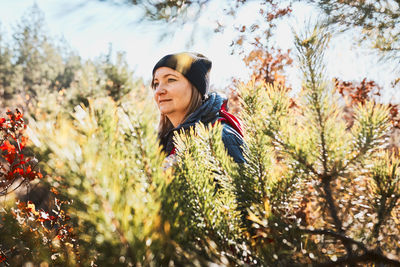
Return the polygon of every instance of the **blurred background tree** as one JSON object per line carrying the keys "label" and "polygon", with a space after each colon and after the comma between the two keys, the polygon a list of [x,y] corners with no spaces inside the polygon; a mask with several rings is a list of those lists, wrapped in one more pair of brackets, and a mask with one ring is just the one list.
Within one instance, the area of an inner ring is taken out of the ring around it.
{"label": "blurred background tree", "polygon": [[[395,0],[361,1],[363,0],[352,1],[348,0],[344,1],[306,0],[281,1],[267,0],[259,0],[259,2],[266,6],[290,5],[291,2],[304,2],[312,4],[319,8],[326,14],[329,24],[334,24],[338,26],[343,26],[342,30],[347,30],[356,27],[361,27],[364,31],[364,35],[360,36],[360,40],[365,40],[370,37],[374,42],[375,47],[383,51],[398,51],[399,33],[396,27],[399,21],[399,2]],[[194,1],[178,0],[164,0],[155,2],[147,0],[126,0],[122,1],[108,0],[112,4],[133,6],[142,10],[142,16],[139,21],[149,21],[184,24],[194,22],[198,19],[202,11],[212,4],[213,0],[198,0]],[[237,0],[233,1],[222,1],[221,7],[230,15],[235,15],[239,8],[251,1],[243,0]]]}
{"label": "blurred background tree", "polygon": [[327,16],[328,20],[328,24],[339,26],[340,30],[344,31],[360,27],[362,31],[358,38],[361,41],[368,41],[372,43],[373,47],[385,53],[387,59],[396,61],[398,63],[400,58],[399,54],[400,44],[400,33],[397,26],[400,22],[400,13],[399,11],[400,5],[399,1],[393,0],[361,1],[335,1],[313,0],[307,1],[319,7]]}
{"label": "blurred background tree", "polygon": [[[333,1],[299,0],[287,1],[259,0],[260,6],[260,13],[264,18],[264,22],[257,21],[257,15],[248,19],[249,25],[236,25],[237,35],[232,41],[232,52],[240,55],[252,74],[270,81],[277,79],[281,82],[285,80],[284,70],[292,63],[290,51],[284,51],[274,43],[274,29],[281,18],[288,18],[291,12],[291,6],[296,3],[302,3],[315,7],[319,16],[318,20],[324,21],[335,33],[353,31],[356,37],[351,41],[359,41],[376,50],[387,66],[391,63],[391,69],[398,73],[398,40],[399,33],[396,27],[399,19],[399,2],[394,0],[364,1]],[[164,29],[161,38],[171,36],[185,25],[193,25],[191,41],[199,31],[197,26],[201,13],[209,13],[213,8],[223,9],[225,16],[234,18],[241,10],[254,1],[239,0],[233,1],[218,1],[218,7],[215,1],[210,0],[188,1],[165,0],[156,2],[145,0],[133,1],[129,0],[119,1],[110,0],[100,2],[128,7],[141,11],[139,18],[136,22],[157,24]],[[214,18],[215,28],[203,29],[204,35],[209,34],[213,31],[219,33],[234,25],[224,24],[222,18]],[[397,76],[392,82],[393,88],[399,85]],[[236,99],[234,91],[232,98]],[[227,86],[231,88],[236,86]]]}

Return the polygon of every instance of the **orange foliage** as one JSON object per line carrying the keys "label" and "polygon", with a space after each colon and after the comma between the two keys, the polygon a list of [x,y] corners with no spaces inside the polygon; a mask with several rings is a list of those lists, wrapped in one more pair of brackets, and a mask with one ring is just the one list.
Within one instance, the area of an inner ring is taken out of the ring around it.
{"label": "orange foliage", "polygon": [[24,151],[27,141],[27,139],[24,135],[24,131],[27,127],[23,119],[23,114],[17,109],[15,113],[14,113],[9,110],[7,112],[7,118],[0,118],[0,151],[1,155],[0,162],[0,195],[4,195],[7,194],[14,183],[19,182],[19,186],[24,182],[28,182],[37,178],[41,178],[43,177],[41,173],[35,169],[36,164],[35,164],[33,159],[25,156]]}
{"label": "orange foliage", "polygon": [[[274,33],[273,31],[276,27],[276,21],[281,18],[290,15],[292,11],[291,6],[281,7],[280,1],[271,0],[263,2],[263,8],[260,8],[259,12],[267,24],[267,27],[262,27],[258,24],[252,24],[251,26],[241,25],[235,28],[239,34],[231,45],[233,49],[232,53],[237,53],[242,56],[242,59],[251,72],[252,79],[258,82],[264,82],[270,84],[275,83],[279,84],[283,88],[287,88],[286,79],[284,75],[285,67],[291,65],[293,61],[290,55],[290,50],[284,51],[271,45],[270,40]],[[239,111],[239,99],[235,89],[240,81],[233,77],[230,89],[230,98],[231,112],[237,114]],[[250,45],[252,48],[249,53],[245,48],[245,45]],[[293,106],[296,104],[293,101]],[[249,39],[253,41],[246,41]]]}
{"label": "orange foliage", "polygon": [[[367,81],[367,78],[365,78],[359,83],[352,82],[346,81],[341,81],[336,78],[334,80],[336,89],[342,97],[348,97],[351,102],[347,104],[351,109],[355,105],[360,103],[363,104],[367,101],[372,99],[376,96],[381,96],[380,92],[381,88],[373,81]],[[390,119],[394,128],[400,129],[399,105],[392,104],[388,104],[390,111]]]}

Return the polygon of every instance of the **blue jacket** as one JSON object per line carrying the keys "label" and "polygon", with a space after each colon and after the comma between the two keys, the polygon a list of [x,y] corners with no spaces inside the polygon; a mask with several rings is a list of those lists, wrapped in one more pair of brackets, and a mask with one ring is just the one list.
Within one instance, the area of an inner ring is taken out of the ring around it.
{"label": "blue jacket", "polygon": [[169,155],[174,149],[173,137],[175,132],[181,129],[187,129],[199,122],[201,122],[206,125],[210,123],[212,124],[220,119],[223,127],[222,134],[222,140],[228,153],[237,163],[241,163],[245,162],[243,155],[243,147],[244,142],[239,128],[238,130],[236,125],[229,120],[225,120],[222,113],[222,106],[228,100],[217,93],[211,93],[205,102],[182,123],[175,128],[169,131],[160,141],[161,144],[165,152]]}

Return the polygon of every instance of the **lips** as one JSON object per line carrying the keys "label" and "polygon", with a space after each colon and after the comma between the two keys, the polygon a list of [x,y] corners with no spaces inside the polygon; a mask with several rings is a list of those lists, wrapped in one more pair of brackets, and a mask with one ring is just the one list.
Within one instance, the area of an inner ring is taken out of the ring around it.
{"label": "lips", "polygon": [[159,104],[171,101],[171,99],[162,99],[164,100],[159,100]]}

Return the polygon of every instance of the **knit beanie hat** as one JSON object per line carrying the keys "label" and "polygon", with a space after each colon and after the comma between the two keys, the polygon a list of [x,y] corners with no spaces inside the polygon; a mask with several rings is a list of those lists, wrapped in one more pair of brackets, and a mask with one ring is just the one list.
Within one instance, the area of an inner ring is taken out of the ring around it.
{"label": "knit beanie hat", "polygon": [[183,52],[184,53],[170,54],[165,56],[157,62],[153,69],[153,78],[156,70],[161,67],[168,67],[173,69],[179,72],[187,78],[196,88],[200,93],[203,97],[207,94],[209,86],[209,73],[212,66],[212,62],[202,54],[197,53]]}

